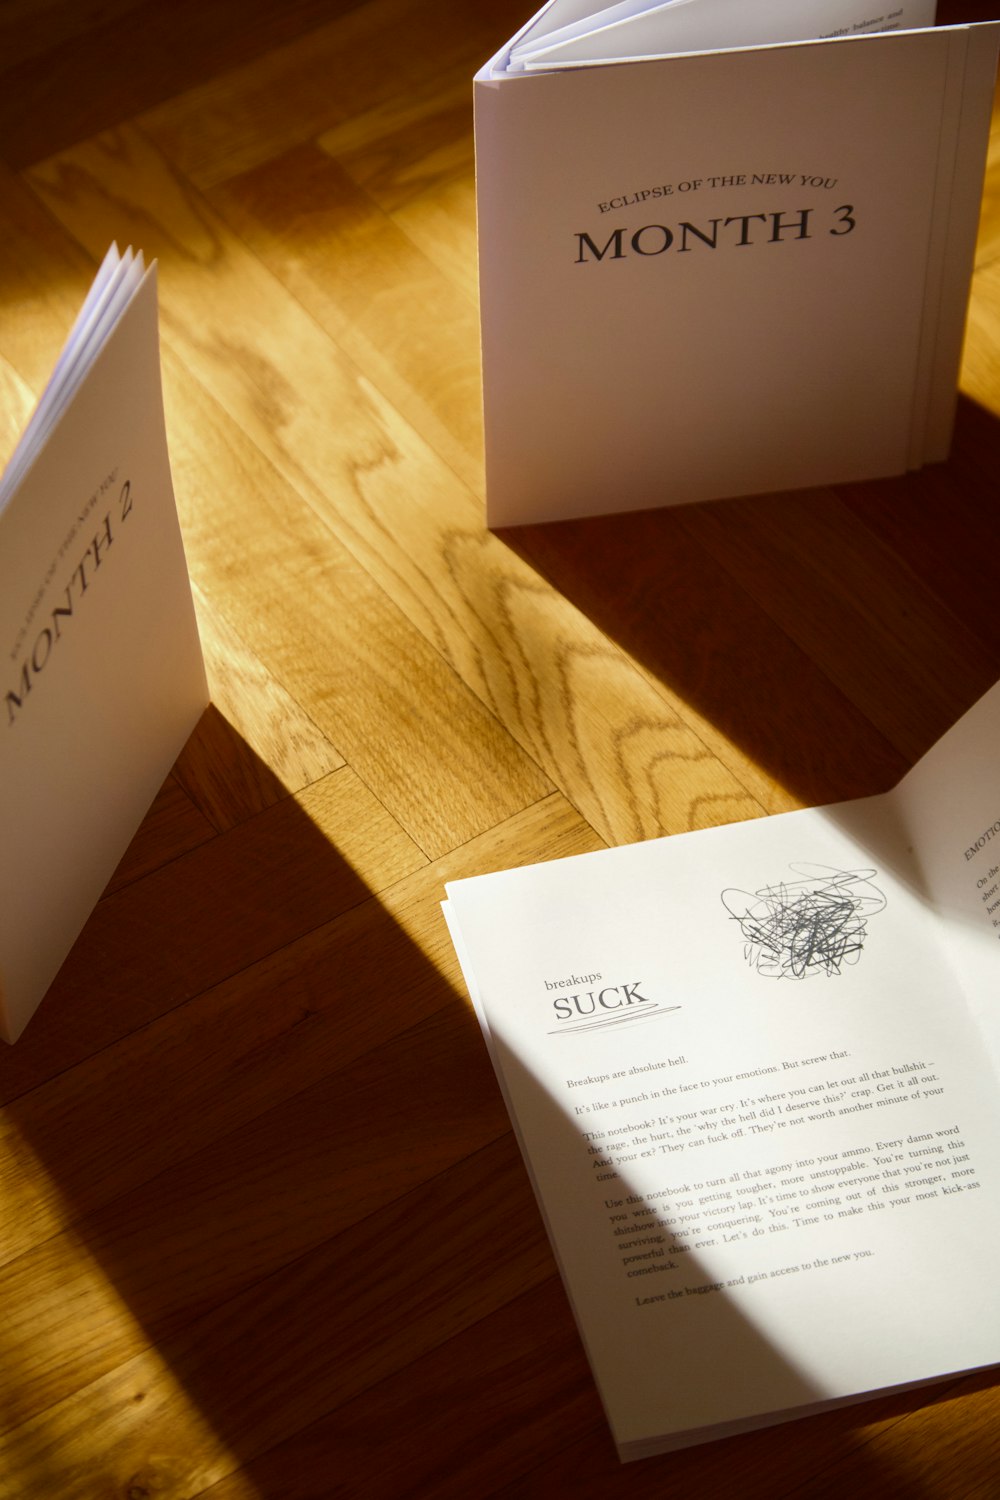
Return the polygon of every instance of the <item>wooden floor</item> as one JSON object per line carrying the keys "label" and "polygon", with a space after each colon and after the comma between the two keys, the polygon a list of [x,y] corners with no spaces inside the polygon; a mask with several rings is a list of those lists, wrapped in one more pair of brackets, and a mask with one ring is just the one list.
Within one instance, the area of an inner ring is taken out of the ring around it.
{"label": "wooden floor", "polygon": [[[527,16],[522,0],[103,0],[0,3],[0,441],[9,452],[110,240],[159,258],[167,430],[214,698],[47,1000],[19,1043],[0,1054],[0,1494],[20,1500],[303,1500],[307,1497],[639,1497],[986,1500],[1000,1496],[1000,1390],[987,1374],[624,1468],[619,1467],[438,908],[446,878],[886,789],[1000,674],[1000,126],[990,168],[953,458],[899,481],[490,535],[483,527],[470,74]],[[940,1316],[947,1316],[948,1246],[942,1247]],[[955,3],[946,19],[990,15]]]}

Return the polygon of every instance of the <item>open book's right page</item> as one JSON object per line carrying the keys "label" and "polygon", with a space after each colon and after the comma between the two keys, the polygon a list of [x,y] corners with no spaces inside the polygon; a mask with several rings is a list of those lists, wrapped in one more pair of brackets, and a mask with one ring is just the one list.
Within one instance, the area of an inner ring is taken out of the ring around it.
{"label": "open book's right page", "polygon": [[892,794],[901,825],[907,829],[929,908],[934,912],[970,1008],[978,1020],[1000,1079],[1000,844],[1000,684],[969,711],[920,761]]}

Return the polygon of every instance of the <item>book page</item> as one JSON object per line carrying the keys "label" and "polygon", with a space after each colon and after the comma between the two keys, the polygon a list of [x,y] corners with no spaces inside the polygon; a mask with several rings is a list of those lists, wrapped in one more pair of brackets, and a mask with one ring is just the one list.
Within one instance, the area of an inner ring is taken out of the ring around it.
{"label": "book page", "polygon": [[856,36],[865,34],[929,27],[935,23],[935,0],[905,0],[883,7],[866,5],[860,0],[770,0],[770,4],[748,5],[745,0],[670,0],[658,5],[643,4],[641,0],[623,0],[618,4],[540,34],[531,28],[511,50],[511,69],[577,66],[618,60]]}
{"label": "book page", "polygon": [[996,1360],[996,1292],[992,1247],[1000,1225],[997,1081],[889,797],[680,836],[452,884],[449,919],[622,1457],[683,1441]]}

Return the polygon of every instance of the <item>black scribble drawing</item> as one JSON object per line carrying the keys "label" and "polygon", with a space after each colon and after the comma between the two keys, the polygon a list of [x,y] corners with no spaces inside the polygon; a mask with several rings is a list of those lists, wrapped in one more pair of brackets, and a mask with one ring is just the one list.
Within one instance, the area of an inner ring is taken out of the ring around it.
{"label": "black scribble drawing", "polygon": [[730,888],[722,892],[722,901],[731,918],[739,924],[748,963],[763,976],[799,980],[820,974],[830,977],[840,974],[844,966],[858,963],[866,938],[869,918],[886,907],[885,895],[874,885],[875,869],[841,870],[832,867],[795,862],[788,867],[796,878],[750,892]]}

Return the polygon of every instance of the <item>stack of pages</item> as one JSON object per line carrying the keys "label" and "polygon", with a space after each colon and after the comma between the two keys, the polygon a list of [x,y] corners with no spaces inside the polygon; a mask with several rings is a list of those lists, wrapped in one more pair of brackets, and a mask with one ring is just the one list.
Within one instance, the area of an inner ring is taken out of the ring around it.
{"label": "stack of pages", "polygon": [[474,80],[488,522],[500,526],[884,476],[945,457],[949,447],[996,69],[997,23],[936,28],[929,0],[904,0],[884,11],[856,0],[624,0],[607,8],[586,0],[551,0]]}
{"label": "stack of pages", "polygon": [[1000,1361],[1000,1307],[994,1250],[1000,1236],[1000,762],[999,684],[888,795],[647,842],[449,884],[446,916],[622,1459],[641,1457]]}
{"label": "stack of pages", "polygon": [[14,1041],[42,998],[205,706],[208,693],[170,477],[161,394],[155,265],[146,270],[141,257],[111,249],[94,282],[44,393],[0,483],[0,639],[5,673],[0,749],[0,823],[4,841],[0,869],[0,1036]]}

